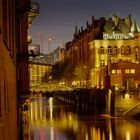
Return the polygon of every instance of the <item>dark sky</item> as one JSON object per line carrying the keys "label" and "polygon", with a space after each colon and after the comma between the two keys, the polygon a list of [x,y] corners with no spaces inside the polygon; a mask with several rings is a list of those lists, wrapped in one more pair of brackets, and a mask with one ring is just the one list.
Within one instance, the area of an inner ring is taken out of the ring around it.
{"label": "dark sky", "polygon": [[75,30],[76,23],[78,27],[81,28],[81,26],[86,27],[86,24],[87,20],[90,24],[93,15],[97,20],[100,17],[105,17],[107,20],[112,14],[116,14],[118,15],[122,18],[131,14],[132,19],[136,19],[139,24],[140,22],[140,0],[40,0],[36,0],[40,5],[40,11],[39,16],[34,19],[32,26],[29,32],[33,37],[33,43],[40,43],[39,33],[43,33],[46,40],[43,41],[43,49],[44,53],[48,53],[48,43],[47,38],[51,37],[52,38],[54,39],[51,44],[51,50],[55,50],[54,49],[59,46],[62,46],[64,42],[71,41],[73,38],[73,34]]}

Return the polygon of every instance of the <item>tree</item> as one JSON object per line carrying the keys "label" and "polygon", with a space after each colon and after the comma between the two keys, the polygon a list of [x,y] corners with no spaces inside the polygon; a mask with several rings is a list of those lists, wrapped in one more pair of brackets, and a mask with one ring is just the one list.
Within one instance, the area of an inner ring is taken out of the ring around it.
{"label": "tree", "polygon": [[52,74],[51,72],[52,77],[52,80],[55,81],[59,82],[60,81],[62,76],[63,76],[63,72],[62,67],[63,64],[59,62],[60,63],[56,63],[52,68]]}
{"label": "tree", "polygon": [[86,85],[87,85],[87,81],[88,71],[88,67],[86,65],[82,64],[78,64],[75,68],[74,70],[74,74],[76,77],[80,82],[80,87],[81,85],[81,80],[85,80],[86,81]]}

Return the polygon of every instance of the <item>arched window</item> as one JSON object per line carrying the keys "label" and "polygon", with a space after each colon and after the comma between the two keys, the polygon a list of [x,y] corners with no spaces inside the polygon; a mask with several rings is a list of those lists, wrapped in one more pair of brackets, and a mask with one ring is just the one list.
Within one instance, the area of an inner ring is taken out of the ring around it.
{"label": "arched window", "polygon": [[107,52],[108,54],[112,54],[112,47],[110,46],[107,47]]}
{"label": "arched window", "polygon": [[118,50],[117,46],[114,46],[113,51],[113,52],[115,55],[118,54]]}
{"label": "arched window", "polygon": [[105,52],[104,47],[102,45],[100,48],[100,52],[99,50],[100,54],[104,54]]}

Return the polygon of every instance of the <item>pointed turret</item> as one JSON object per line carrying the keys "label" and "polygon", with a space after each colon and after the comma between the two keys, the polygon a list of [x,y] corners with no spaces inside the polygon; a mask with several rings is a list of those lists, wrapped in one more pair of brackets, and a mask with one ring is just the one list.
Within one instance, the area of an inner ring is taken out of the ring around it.
{"label": "pointed turret", "polygon": [[140,30],[136,20],[134,20],[131,27],[131,32],[136,32],[134,33],[140,32]]}

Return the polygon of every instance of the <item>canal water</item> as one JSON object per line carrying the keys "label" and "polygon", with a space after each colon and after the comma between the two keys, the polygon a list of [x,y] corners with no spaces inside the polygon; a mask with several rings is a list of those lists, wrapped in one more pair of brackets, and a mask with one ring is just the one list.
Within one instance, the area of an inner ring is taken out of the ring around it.
{"label": "canal water", "polygon": [[46,98],[39,96],[41,97],[32,97],[31,100],[30,104],[30,108],[28,111],[24,111],[22,114],[23,124],[23,130],[24,140],[140,140],[140,121],[131,119],[112,118],[106,115],[102,115],[88,114],[87,113],[83,114],[77,113],[77,111],[73,108],[67,105],[62,104],[61,102],[57,100],[52,97],[48,98]]}

